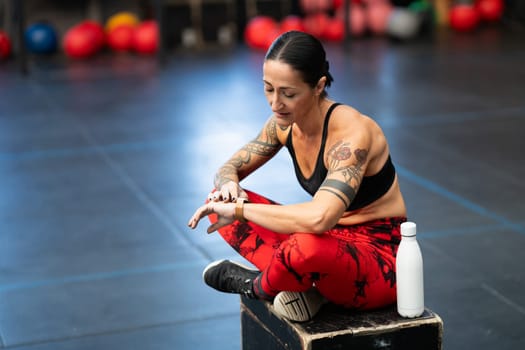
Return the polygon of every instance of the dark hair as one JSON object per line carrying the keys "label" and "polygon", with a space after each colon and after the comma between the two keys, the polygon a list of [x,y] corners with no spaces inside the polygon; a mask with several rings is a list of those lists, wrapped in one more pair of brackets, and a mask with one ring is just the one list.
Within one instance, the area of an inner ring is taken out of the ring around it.
{"label": "dark hair", "polygon": [[[318,39],[311,35],[300,31],[288,31],[279,36],[272,44],[265,55],[265,60],[274,60],[281,61],[288,64],[293,68],[301,73],[304,81],[314,89],[321,77],[326,76],[326,81],[325,88],[329,87],[334,80],[329,71],[329,64],[326,58],[326,54],[322,44]],[[327,96],[326,90],[323,90],[321,97]]]}

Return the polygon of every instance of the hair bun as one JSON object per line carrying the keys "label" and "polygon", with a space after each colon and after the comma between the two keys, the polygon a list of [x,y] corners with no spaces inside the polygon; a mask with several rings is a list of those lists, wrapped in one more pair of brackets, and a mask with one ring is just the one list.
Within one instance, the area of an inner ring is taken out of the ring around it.
{"label": "hair bun", "polygon": [[333,81],[334,80],[331,74],[330,75],[329,67],[329,63],[326,59],[325,63],[324,68],[324,75],[325,75],[327,79],[326,84],[327,87],[329,87]]}

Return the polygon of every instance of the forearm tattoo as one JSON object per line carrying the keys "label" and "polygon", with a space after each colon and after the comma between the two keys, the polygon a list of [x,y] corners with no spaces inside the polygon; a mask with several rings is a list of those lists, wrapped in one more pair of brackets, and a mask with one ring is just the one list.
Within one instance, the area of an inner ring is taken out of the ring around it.
{"label": "forearm tattoo", "polygon": [[229,165],[230,164],[226,164],[222,167],[221,167],[215,175],[214,181],[214,185],[216,189],[220,189],[224,184],[230,181],[235,181],[236,175],[236,170]]}
{"label": "forearm tattoo", "polygon": [[[331,192],[335,195],[348,207],[350,203],[355,197],[362,178],[362,166],[366,163],[368,155],[368,151],[364,149],[356,149],[353,153],[348,143],[341,141],[334,144],[327,152],[328,175],[332,175],[338,173],[343,176],[343,181],[339,180],[329,179],[325,180],[321,185],[320,190]],[[356,162],[351,165],[345,165],[341,166],[341,163],[347,163],[353,154],[356,158]]]}
{"label": "forearm tattoo", "polygon": [[275,120],[271,120],[264,129],[258,136],[243,147],[225,164],[221,167],[215,176],[214,184],[217,189],[221,188],[224,183],[231,181],[235,181],[238,177],[238,172],[244,165],[249,164],[252,159],[252,155],[255,155],[265,157],[271,157],[278,151],[281,145],[277,137],[276,124]]}

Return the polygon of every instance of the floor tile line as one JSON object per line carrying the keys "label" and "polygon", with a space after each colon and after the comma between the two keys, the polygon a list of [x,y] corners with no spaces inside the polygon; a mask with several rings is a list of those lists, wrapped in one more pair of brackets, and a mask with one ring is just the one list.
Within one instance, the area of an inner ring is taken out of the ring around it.
{"label": "floor tile line", "polygon": [[[171,234],[179,238],[189,246],[193,247],[195,251],[201,255],[208,263],[213,259],[208,252],[184,235],[184,230],[176,226],[171,219],[139,186],[122,167],[122,166],[109,155],[80,120],[74,119],[73,125],[81,134],[88,144],[90,149],[103,159],[103,160],[138,200],[168,229]],[[31,85],[36,94],[39,94],[45,102],[49,110],[56,112],[60,111],[58,104],[44,93],[45,88],[36,83]],[[42,282],[30,282],[6,286],[0,286],[0,291],[9,289],[32,288],[47,285],[45,280]],[[50,283],[60,284],[73,282],[77,280],[81,281],[90,280],[89,276],[77,275],[55,280],[49,280]],[[99,275],[91,275],[99,278],[114,278],[122,274],[127,274],[126,269],[121,272],[117,271]]]}
{"label": "floor tile line", "polygon": [[514,231],[521,234],[525,234],[525,226],[513,222],[502,216],[492,212],[485,208],[457,194],[452,192],[438,184],[416,174],[404,167],[396,164],[396,170],[399,175],[431,192],[439,195],[481,216],[489,218]]}
{"label": "floor tile line", "polygon": [[184,268],[199,267],[204,264],[207,264],[208,261],[198,261],[192,260],[187,262],[157,265],[148,267],[140,268],[117,270],[93,273],[72,275],[55,278],[36,280],[28,282],[24,282],[0,284],[0,293],[29,289],[74,283],[89,282],[99,280],[107,280],[143,274],[167,272],[179,270]]}
{"label": "floor tile line", "polygon": [[[72,283],[76,283],[89,282],[99,280],[107,280],[143,274],[165,272],[178,270],[182,268],[197,267],[208,263],[208,260],[200,262],[185,262],[169,264],[164,264],[141,268],[117,270],[108,271],[96,273],[79,274],[48,279],[38,280],[27,282],[12,283],[0,284],[0,293],[58,285],[62,285]],[[486,225],[484,226],[478,226],[459,229],[423,232],[418,233],[419,239],[426,240],[455,235],[472,234],[476,234],[498,229],[507,228],[503,225]],[[234,256],[229,258],[235,258]]]}
{"label": "floor tile line", "polygon": [[[180,146],[180,140],[176,138],[171,139],[162,139],[143,141],[116,143],[94,146],[62,148],[16,152],[0,152],[0,161],[22,161],[38,159],[79,156],[96,155],[101,150],[107,153],[123,153],[133,151],[139,151],[153,149],[161,149],[174,148]],[[425,126],[439,124],[455,123],[468,120],[479,119],[479,112],[464,112],[462,113],[447,113],[443,115],[413,118],[409,118],[394,122],[390,125],[388,121],[382,121],[381,124],[385,127],[397,127],[400,123],[404,125],[418,125]],[[525,107],[516,107],[512,108],[500,109],[496,111],[488,111],[484,110],[483,112],[489,114],[493,113],[498,115],[502,113],[508,116],[521,116],[525,111]]]}
{"label": "floor tile line", "polygon": [[100,337],[121,334],[131,333],[145,330],[166,328],[189,323],[200,322],[217,319],[235,317],[239,314],[229,312],[227,313],[218,313],[211,316],[189,319],[170,321],[172,322],[162,322],[138,326],[105,331],[95,332],[76,335],[53,338],[16,343],[11,345],[4,345],[3,349],[14,349],[22,347],[46,344],[58,343],[93,337]]}
{"label": "floor tile line", "polygon": [[83,156],[98,155],[101,149],[102,150],[107,153],[123,153],[133,151],[138,151],[156,149],[165,149],[178,147],[180,144],[179,140],[173,139],[160,139],[156,140],[119,143],[114,143],[105,145],[93,146],[61,148],[15,152],[0,152],[0,161],[27,161],[53,158]]}
{"label": "floor tile line", "polygon": [[494,225],[471,226],[467,227],[463,227],[452,229],[443,230],[425,231],[417,234],[420,239],[430,239],[454,236],[468,235],[485,233],[493,231],[500,231],[509,228],[508,226],[500,224],[492,224]]}
{"label": "floor tile line", "polygon": [[514,107],[498,108],[477,110],[462,112],[453,112],[437,114],[409,116],[399,120],[391,121],[389,120],[381,121],[381,125],[388,128],[397,127],[403,124],[403,127],[410,126],[425,126],[425,127],[437,125],[462,123],[468,121],[472,121],[487,120],[505,117],[519,118],[523,118],[525,111],[525,106],[518,106]]}
{"label": "floor tile line", "polygon": [[124,183],[132,193],[156,218],[168,228],[172,235],[178,238],[189,246],[193,247],[197,252],[209,261],[213,260],[208,252],[196,244],[184,234],[185,232],[182,228],[173,223],[171,216],[167,215],[145,192],[120,165],[103,150],[100,150],[100,154],[104,160],[116,174]]}
{"label": "floor tile line", "polygon": [[521,306],[509,298],[502,294],[494,288],[491,286],[485,283],[481,283],[481,287],[490,294],[497,299],[523,315],[525,315],[525,308]]}
{"label": "floor tile line", "polygon": [[[164,212],[145,192],[117,161],[113,159],[110,155],[98,141],[90,132],[88,128],[78,119],[74,119],[73,125],[80,133],[90,146],[102,159],[137,199],[141,203],[170,231],[172,235],[181,239],[181,241],[192,247],[205,258],[210,262],[212,259],[208,252],[197,245],[183,234],[184,230],[173,223],[171,217]],[[55,111],[60,111],[59,104],[53,100],[48,98],[44,98],[50,110]],[[37,92],[46,97],[43,91],[45,89],[37,84],[33,87]]]}

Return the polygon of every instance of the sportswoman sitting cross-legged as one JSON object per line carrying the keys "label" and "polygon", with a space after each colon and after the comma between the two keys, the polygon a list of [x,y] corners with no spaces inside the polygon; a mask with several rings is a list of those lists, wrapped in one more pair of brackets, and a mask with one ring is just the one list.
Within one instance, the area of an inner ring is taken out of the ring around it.
{"label": "sportswoman sitting cross-legged", "polygon": [[[386,138],[378,124],[352,107],[329,100],[326,90],[333,81],[322,44],[314,37],[306,33],[291,31],[277,38],[266,54],[263,66],[264,91],[272,112],[258,136],[235,153],[216,173],[214,187],[205,204],[196,210],[188,224],[193,229],[203,217],[208,216],[212,223],[207,232],[218,231],[231,246],[259,270],[253,270],[227,260],[212,263],[204,271],[204,281],[218,291],[242,294],[252,298],[273,301],[276,312],[291,320],[304,321],[313,317],[324,301],[355,309],[371,309],[394,303],[396,299],[395,260],[400,237],[400,224],[406,220],[406,210]],[[284,146],[289,150],[299,183],[313,197],[305,203],[282,205],[240,187],[240,181],[271,159]]]}

